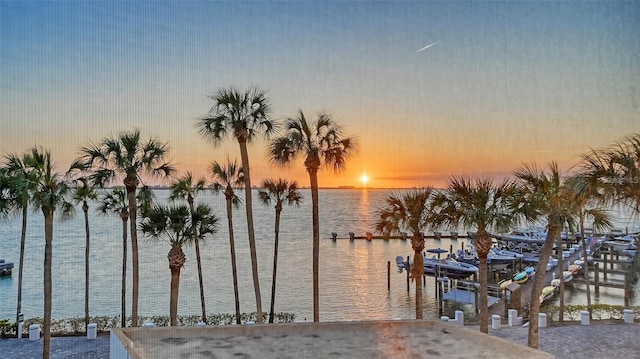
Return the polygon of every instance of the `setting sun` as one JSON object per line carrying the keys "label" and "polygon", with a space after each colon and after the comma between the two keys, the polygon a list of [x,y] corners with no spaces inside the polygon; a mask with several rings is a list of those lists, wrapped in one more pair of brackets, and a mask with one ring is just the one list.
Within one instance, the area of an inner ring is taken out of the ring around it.
{"label": "setting sun", "polygon": [[363,174],[360,179],[363,185],[367,185],[368,181],[369,181],[369,177],[365,174]]}

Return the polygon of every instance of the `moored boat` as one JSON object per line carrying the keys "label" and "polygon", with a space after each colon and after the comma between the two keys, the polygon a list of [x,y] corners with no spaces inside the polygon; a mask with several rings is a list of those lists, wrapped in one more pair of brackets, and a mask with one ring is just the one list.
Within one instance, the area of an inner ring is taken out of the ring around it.
{"label": "moored boat", "polygon": [[623,236],[618,236],[603,242],[603,245],[606,246],[615,251],[633,250],[637,249],[636,245],[636,241],[637,237],[633,235],[627,235]]}
{"label": "moored boat", "polygon": [[540,302],[540,304],[542,304],[546,301],[552,299],[556,294],[558,290],[558,286],[550,285],[543,288],[541,294],[539,298]]}
{"label": "moored boat", "polygon": [[529,277],[531,276],[534,271],[534,267],[527,267],[522,271],[518,273],[517,273],[512,277],[512,281],[519,284],[522,284],[528,281]]}
{"label": "moored boat", "polygon": [[[573,278],[573,274],[569,271],[563,271],[564,282],[567,283],[571,282]],[[560,279],[556,278],[551,281],[551,285],[556,286],[560,286]]]}
{"label": "moored boat", "polygon": [[424,274],[432,276],[446,276],[452,279],[464,279],[478,272],[478,268],[471,264],[457,261],[452,259],[424,258]]}
{"label": "moored boat", "polygon": [[[522,254],[510,251],[497,249],[498,248],[491,248],[487,256],[487,263],[491,266],[493,270],[501,270],[512,264],[519,259],[524,258]],[[469,263],[477,266],[479,262],[479,259],[476,251],[473,245],[468,245],[466,251],[458,250],[456,254],[455,259],[459,261]]]}
{"label": "moored boat", "polygon": [[572,264],[568,266],[568,271],[571,272],[572,275],[577,275],[578,273],[582,268],[583,267],[577,264]]}
{"label": "moored boat", "polygon": [[520,229],[504,234],[498,234],[494,235],[500,247],[505,248],[511,251],[539,253],[546,238],[546,232],[534,228],[532,229]]}
{"label": "moored boat", "polygon": [[399,274],[400,273],[402,273],[403,269],[407,269],[408,270],[413,264],[413,262],[407,262],[404,258],[403,256],[396,256],[396,262]]}
{"label": "moored boat", "polygon": [[0,259],[0,276],[10,276],[12,273],[12,269],[14,268],[14,264],[11,262],[7,262],[3,259]]}

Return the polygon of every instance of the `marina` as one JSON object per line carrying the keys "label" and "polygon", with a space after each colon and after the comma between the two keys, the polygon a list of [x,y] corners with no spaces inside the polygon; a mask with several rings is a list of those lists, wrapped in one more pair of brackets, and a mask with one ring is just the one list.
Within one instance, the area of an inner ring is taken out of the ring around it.
{"label": "marina", "polygon": [[[552,304],[558,295],[562,276],[565,288],[573,287],[574,283],[582,285],[590,282],[597,302],[601,288],[624,289],[624,305],[629,306],[634,295],[634,287],[638,282],[638,274],[640,270],[640,261],[634,253],[626,252],[606,238],[613,238],[616,234],[591,236],[583,242],[565,240],[562,248],[556,248],[543,275],[545,275],[545,284],[539,299],[542,304]],[[508,256],[512,252],[511,263],[504,267],[489,267],[488,305],[492,313],[502,313],[503,308],[506,317],[507,309],[517,309],[528,308],[531,300],[531,284],[528,280],[536,274],[534,266],[523,267],[525,258],[517,253],[504,250],[494,249],[503,244],[500,238],[496,238],[494,247],[490,253],[498,253]],[[443,302],[447,301],[465,305],[471,305],[477,314],[478,291],[479,285],[474,274],[474,281],[464,281],[462,277],[451,276],[446,272],[426,271],[428,257],[425,261],[425,275],[436,277],[436,287],[435,296],[438,301],[439,315],[452,314],[443,312]],[[453,250],[427,249],[426,252],[441,254],[448,253],[446,257],[449,261],[462,258],[466,260],[472,257],[473,249],[470,244],[471,249],[459,250],[454,254]],[[410,257],[397,256],[396,263],[400,271],[410,263]],[[637,242],[638,234],[626,234],[625,237]],[[521,237],[520,242],[529,242],[533,236],[529,235]],[[585,266],[589,267],[589,281],[585,278]],[[583,249],[588,255],[588,259],[584,259],[582,244],[587,247]],[[518,291],[517,300],[512,297],[513,291]],[[517,243],[518,239],[512,237],[507,241]],[[535,233],[531,231],[520,231],[520,233]],[[621,277],[624,279],[613,279],[612,276]],[[432,257],[430,260],[445,261]],[[536,243],[543,237],[537,236]],[[524,248],[517,245],[510,248]],[[505,304],[496,306],[501,301]]]}

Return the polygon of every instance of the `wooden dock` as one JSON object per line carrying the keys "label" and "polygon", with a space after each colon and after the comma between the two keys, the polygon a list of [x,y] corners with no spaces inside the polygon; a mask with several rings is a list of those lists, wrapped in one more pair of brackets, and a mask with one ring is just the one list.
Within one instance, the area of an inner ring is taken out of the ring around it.
{"label": "wooden dock", "polygon": [[[331,232],[331,238],[334,242],[339,239],[360,240],[388,240],[395,239],[406,240],[411,238],[411,235],[406,232],[403,232],[399,235],[375,235],[371,232],[365,232],[365,235],[357,235],[353,232],[349,232],[347,237],[340,237],[337,232]],[[448,234],[444,234],[440,232],[436,232],[431,235],[424,234],[424,239],[430,239],[439,240],[444,238],[452,240],[455,240],[463,238],[472,239],[473,235],[472,233],[467,233],[467,235],[459,235],[458,232],[453,231]]]}

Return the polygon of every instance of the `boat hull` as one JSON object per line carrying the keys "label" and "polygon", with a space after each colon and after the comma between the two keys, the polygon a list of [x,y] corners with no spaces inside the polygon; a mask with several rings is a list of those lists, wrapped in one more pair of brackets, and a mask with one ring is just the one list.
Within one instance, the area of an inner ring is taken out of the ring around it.
{"label": "boat hull", "polygon": [[448,260],[448,261],[433,259],[424,259],[424,273],[425,275],[441,277],[448,277],[452,279],[462,279],[467,278],[478,272],[478,268],[472,265],[467,263]]}

